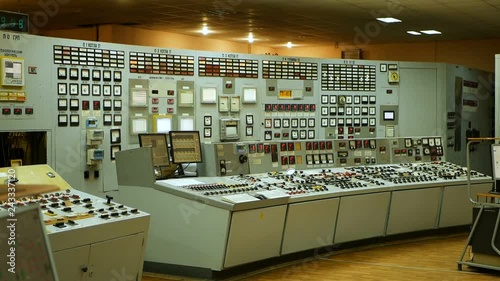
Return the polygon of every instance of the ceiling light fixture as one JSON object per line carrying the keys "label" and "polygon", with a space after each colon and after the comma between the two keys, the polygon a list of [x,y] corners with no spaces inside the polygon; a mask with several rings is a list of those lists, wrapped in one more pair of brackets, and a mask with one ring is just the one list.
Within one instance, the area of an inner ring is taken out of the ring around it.
{"label": "ceiling light fixture", "polygon": [[378,20],[385,23],[395,23],[402,22],[401,20],[391,17],[386,17],[382,18],[375,18]]}
{"label": "ceiling light fixture", "polygon": [[285,45],[289,48],[292,48],[293,46],[292,42],[289,42]]}
{"label": "ceiling light fixture", "polygon": [[435,30],[422,30],[419,32],[421,32],[428,35],[434,35],[443,34],[439,31]]}
{"label": "ceiling light fixture", "polygon": [[209,30],[207,26],[205,25],[204,25],[201,31],[201,32],[203,35],[207,35],[209,34]]}
{"label": "ceiling light fixture", "polygon": [[408,34],[415,35],[421,35],[421,33],[416,31],[407,31]]}
{"label": "ceiling light fixture", "polygon": [[254,42],[254,38],[252,33],[249,33],[248,38],[247,39],[249,43],[253,43]]}

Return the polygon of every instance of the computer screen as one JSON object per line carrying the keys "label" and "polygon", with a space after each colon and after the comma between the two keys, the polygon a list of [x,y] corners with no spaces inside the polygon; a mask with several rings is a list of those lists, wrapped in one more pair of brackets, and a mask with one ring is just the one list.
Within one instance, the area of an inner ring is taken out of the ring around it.
{"label": "computer screen", "polygon": [[170,163],[169,155],[168,151],[167,134],[159,133],[154,134],[139,134],[139,142],[141,147],[151,147],[153,156],[153,166],[157,167],[168,166]]}
{"label": "computer screen", "polygon": [[169,134],[170,139],[171,151],[172,162],[177,164],[188,163],[202,163],[202,157],[200,136],[198,131],[171,131]]}

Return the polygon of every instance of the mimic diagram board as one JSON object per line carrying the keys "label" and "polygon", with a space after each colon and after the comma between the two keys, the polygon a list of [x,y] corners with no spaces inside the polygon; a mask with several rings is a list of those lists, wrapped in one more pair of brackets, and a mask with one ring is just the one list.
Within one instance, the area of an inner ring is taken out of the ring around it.
{"label": "mimic diagram board", "polygon": [[[307,58],[172,49],[50,38],[22,34],[15,37],[20,41],[0,40],[1,57],[8,62],[4,77],[22,77],[24,84],[14,80],[0,87],[0,126],[8,131],[46,131],[49,138],[47,148],[48,162],[72,185],[93,193],[114,190],[118,188],[114,161],[116,152],[139,146],[138,135],[144,133],[167,132],[171,130],[199,130],[201,143],[232,142],[313,142],[318,139],[337,141],[399,137],[400,127],[411,134],[415,119],[439,130],[445,126],[435,114],[429,114],[426,100],[406,97],[411,94],[400,90],[402,85],[412,88],[413,75],[390,81],[388,71],[403,73],[404,69],[419,68],[421,72],[437,74],[443,81],[438,78],[436,89],[427,93],[426,97],[436,101],[436,110],[446,110],[447,102],[439,97],[451,96],[453,92],[444,81],[458,71],[443,64]],[[413,100],[411,107],[423,109],[401,119],[400,101]],[[96,142],[88,135],[97,131],[102,132],[102,138]],[[334,156],[334,166],[341,164]],[[363,155],[363,162],[370,156]]]}

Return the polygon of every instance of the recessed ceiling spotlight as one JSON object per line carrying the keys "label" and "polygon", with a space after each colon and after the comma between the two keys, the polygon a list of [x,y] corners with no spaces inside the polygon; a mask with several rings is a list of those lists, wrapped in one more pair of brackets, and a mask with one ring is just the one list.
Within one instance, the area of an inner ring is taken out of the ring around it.
{"label": "recessed ceiling spotlight", "polygon": [[416,31],[407,31],[408,34],[415,35],[421,35],[421,33]]}
{"label": "recessed ceiling spotlight", "polygon": [[402,22],[401,20],[391,17],[386,17],[382,18],[376,18],[376,19],[385,23],[395,23]]}
{"label": "recessed ceiling spotlight", "polygon": [[435,30],[422,30],[419,32],[421,32],[428,35],[434,35],[443,34],[439,31]]}
{"label": "recessed ceiling spotlight", "polygon": [[208,35],[210,32],[207,26],[205,25],[204,25],[201,31],[202,34],[204,35]]}
{"label": "recessed ceiling spotlight", "polygon": [[292,48],[293,46],[292,42],[289,42],[285,45],[289,48]]}
{"label": "recessed ceiling spotlight", "polygon": [[253,43],[255,39],[254,38],[252,33],[249,33],[248,38],[247,39],[249,43]]}

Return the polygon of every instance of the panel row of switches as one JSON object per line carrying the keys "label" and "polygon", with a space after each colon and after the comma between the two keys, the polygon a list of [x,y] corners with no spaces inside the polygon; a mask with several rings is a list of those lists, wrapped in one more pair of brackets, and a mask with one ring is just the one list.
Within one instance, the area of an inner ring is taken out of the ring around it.
{"label": "panel row of switches", "polygon": [[[2,115],[22,115],[23,113],[23,108],[13,108],[5,107],[3,108],[2,109]],[[34,109],[31,107],[28,107],[24,108],[24,114],[27,115],[33,115],[34,113]]]}

